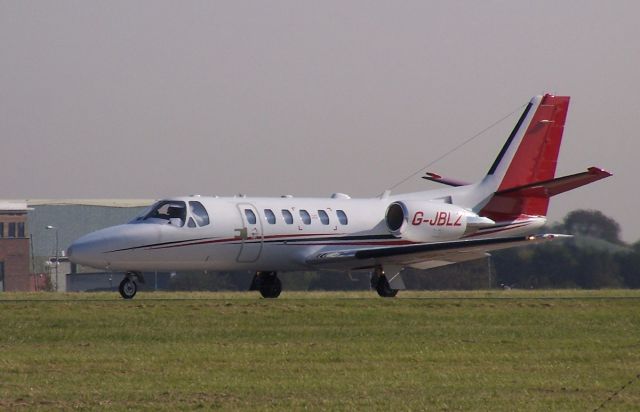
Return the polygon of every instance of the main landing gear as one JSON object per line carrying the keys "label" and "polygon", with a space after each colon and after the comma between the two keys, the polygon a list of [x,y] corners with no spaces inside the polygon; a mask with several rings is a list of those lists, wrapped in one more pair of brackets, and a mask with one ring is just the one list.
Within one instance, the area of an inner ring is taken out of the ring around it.
{"label": "main landing gear", "polygon": [[144,283],[144,280],[140,272],[126,272],[125,276],[119,285],[119,292],[124,299],[132,299],[136,295],[138,287],[137,282]]}
{"label": "main landing gear", "polygon": [[282,290],[282,285],[280,280],[277,276],[277,272],[257,272],[254,276],[249,290],[259,290],[262,297],[267,298],[277,298],[280,294]]}
{"label": "main landing gear", "polygon": [[388,280],[382,268],[378,267],[372,272],[371,279],[371,287],[376,290],[379,296],[384,297],[394,297],[398,294],[398,289],[393,289],[390,285]]}

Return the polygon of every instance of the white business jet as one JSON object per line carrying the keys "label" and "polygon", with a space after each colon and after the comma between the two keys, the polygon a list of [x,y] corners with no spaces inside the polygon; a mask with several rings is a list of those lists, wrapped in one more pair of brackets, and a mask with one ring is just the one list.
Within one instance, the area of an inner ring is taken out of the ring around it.
{"label": "white business jet", "polygon": [[470,184],[428,173],[423,178],[446,185],[441,189],[393,195],[387,192],[376,198],[354,199],[340,192],[325,198],[297,198],[286,196],[273,198],[227,197],[179,197],[159,201],[129,223],[100,230],[81,237],[69,247],[68,255],[72,262],[97,268],[127,272],[118,290],[124,299],[133,298],[145,271],[215,271],[244,270],[256,272],[251,286],[266,298],[277,298],[283,290],[277,272],[282,271],[332,269],[345,271],[366,269],[372,271],[372,285],[381,297],[393,297],[404,285],[400,273],[406,267],[426,269],[484,257],[490,251],[544,241],[563,236],[550,234],[532,235],[544,224],[550,197],[612,175],[601,169],[592,166],[585,172],[555,179],[556,165],[570,97],[547,95],[534,97],[528,104],[488,172],[480,181]]}

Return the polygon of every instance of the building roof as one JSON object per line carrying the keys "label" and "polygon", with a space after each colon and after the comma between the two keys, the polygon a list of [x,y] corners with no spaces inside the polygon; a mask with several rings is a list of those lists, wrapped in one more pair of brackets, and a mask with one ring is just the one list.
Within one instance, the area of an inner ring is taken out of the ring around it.
{"label": "building roof", "polygon": [[30,209],[25,201],[8,201],[0,200],[0,212],[6,212],[4,211],[14,212],[19,211],[26,212]]}
{"label": "building roof", "polygon": [[75,205],[94,206],[117,207],[145,207],[152,204],[156,201],[152,199],[27,199],[25,200],[0,200],[0,209],[3,210],[2,207],[5,204],[22,204],[26,211],[27,206],[60,205]]}

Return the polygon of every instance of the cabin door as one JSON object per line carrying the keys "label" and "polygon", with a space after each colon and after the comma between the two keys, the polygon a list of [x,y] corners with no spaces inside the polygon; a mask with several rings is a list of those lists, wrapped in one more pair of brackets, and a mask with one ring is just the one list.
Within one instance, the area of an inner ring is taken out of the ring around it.
{"label": "cabin door", "polygon": [[237,263],[249,263],[257,261],[261,254],[263,246],[263,231],[262,220],[256,208],[252,204],[246,203],[241,203],[237,205],[242,221],[243,227],[236,230],[236,237],[241,240],[241,245],[237,259]]}

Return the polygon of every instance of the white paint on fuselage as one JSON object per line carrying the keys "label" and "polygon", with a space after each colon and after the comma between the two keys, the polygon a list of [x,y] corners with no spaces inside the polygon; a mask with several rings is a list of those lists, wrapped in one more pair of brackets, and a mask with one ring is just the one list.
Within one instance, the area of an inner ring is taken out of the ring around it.
{"label": "white paint on fuselage", "polygon": [[[167,223],[136,221],[95,232],[78,239],[69,249],[72,260],[78,263],[101,268],[133,271],[222,270],[283,271],[313,269],[304,261],[310,256],[322,252],[401,244],[402,239],[392,237],[384,221],[387,208],[393,201],[422,198],[425,202],[465,190],[453,188],[448,190],[440,190],[410,194],[368,199],[318,198],[181,197],[169,199],[183,202],[198,201],[204,205],[210,217],[209,225],[201,227],[178,226]],[[514,235],[528,233],[544,224],[544,219],[536,218],[527,221],[527,225],[490,233],[483,237]],[[255,225],[248,223],[243,209],[253,209],[258,219]],[[264,209],[271,209],[276,217],[276,224],[271,224],[266,219]],[[343,210],[348,218],[348,225],[340,224],[336,210]],[[287,210],[293,215],[293,224],[286,224],[281,210]],[[300,210],[306,210],[311,217],[311,224],[305,224],[300,215]],[[326,211],[330,224],[322,224],[318,210]],[[243,228],[248,236],[243,239]]]}

